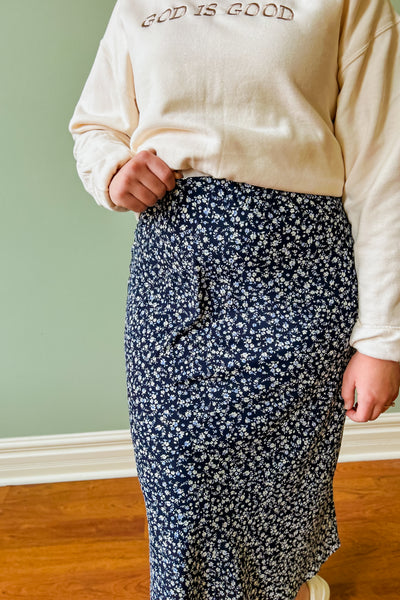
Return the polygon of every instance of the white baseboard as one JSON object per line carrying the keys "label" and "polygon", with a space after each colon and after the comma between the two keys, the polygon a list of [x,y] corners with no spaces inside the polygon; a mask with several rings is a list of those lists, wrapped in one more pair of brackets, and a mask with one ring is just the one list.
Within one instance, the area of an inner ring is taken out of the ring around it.
{"label": "white baseboard", "polygon": [[[0,486],[127,477],[137,476],[133,450],[129,430],[116,430],[84,433],[6,438],[0,439]],[[343,440],[338,462],[368,461],[400,458],[400,413],[387,413],[380,416],[377,420],[365,423],[355,423],[346,418]]]}
{"label": "white baseboard", "polygon": [[356,423],[347,418],[345,425],[342,445],[339,457],[339,462],[348,462],[381,460],[400,459],[400,413],[393,412],[380,415],[377,420],[364,423]]}
{"label": "white baseboard", "polygon": [[0,439],[0,486],[97,479],[137,476],[133,450],[129,430],[107,431],[8,438]]}

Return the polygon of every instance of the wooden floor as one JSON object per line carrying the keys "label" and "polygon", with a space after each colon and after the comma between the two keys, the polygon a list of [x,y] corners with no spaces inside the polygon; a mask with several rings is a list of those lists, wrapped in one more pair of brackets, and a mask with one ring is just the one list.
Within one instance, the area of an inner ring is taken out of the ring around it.
{"label": "wooden floor", "polygon": [[[0,598],[14,600],[29,598],[31,600],[149,600],[148,543],[143,498],[136,478],[119,479],[3,487],[0,488]],[[331,600],[400,600],[400,460],[352,463],[339,463],[335,477],[335,499],[342,547],[327,560],[320,573],[331,583]]]}

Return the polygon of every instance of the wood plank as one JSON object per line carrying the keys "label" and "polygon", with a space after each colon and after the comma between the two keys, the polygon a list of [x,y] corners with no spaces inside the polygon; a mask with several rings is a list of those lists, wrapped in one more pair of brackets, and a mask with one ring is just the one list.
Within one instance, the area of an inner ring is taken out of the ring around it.
{"label": "wood plank", "polygon": [[80,600],[125,599],[145,600],[148,596],[149,582],[147,548],[147,542],[137,540],[133,543],[116,541],[101,541],[95,540],[88,542],[77,540],[76,544],[65,544],[14,549],[0,552],[1,575],[0,580],[0,597],[14,600],[21,598],[30,598],[36,600],[70,600],[75,598]]}
{"label": "wood plank", "polygon": [[9,548],[17,548],[42,545],[51,545],[69,541],[73,543],[78,539],[113,539],[130,538],[132,542],[136,539],[144,539],[147,534],[143,497],[136,478],[124,478],[124,480],[101,480],[17,486],[11,486],[7,496],[0,508],[0,540]]}
{"label": "wood plank", "polygon": [[9,492],[9,489],[11,489],[7,486],[2,486],[4,487],[0,487],[0,506],[6,498]]}

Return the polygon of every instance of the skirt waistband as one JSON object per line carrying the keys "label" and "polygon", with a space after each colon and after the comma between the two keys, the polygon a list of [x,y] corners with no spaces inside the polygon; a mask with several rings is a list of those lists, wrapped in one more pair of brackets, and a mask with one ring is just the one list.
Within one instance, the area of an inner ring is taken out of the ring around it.
{"label": "skirt waistband", "polygon": [[197,238],[207,231],[213,232],[214,243],[218,240],[218,236],[225,235],[227,229],[234,228],[236,232],[254,230],[265,235],[272,231],[284,233],[290,231],[316,233],[316,229],[338,227],[338,235],[340,230],[339,221],[350,233],[350,226],[343,207],[342,197],[293,192],[261,187],[246,183],[206,176],[182,178],[176,181],[176,186],[154,205],[140,213],[137,228],[154,228],[160,230],[175,230],[177,234],[192,235]]}

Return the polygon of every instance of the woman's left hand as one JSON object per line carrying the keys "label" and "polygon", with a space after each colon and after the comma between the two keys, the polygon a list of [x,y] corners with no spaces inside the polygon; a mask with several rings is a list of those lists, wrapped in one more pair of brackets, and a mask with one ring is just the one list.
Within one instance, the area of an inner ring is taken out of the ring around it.
{"label": "woman's left hand", "polygon": [[[356,422],[364,422],[377,419],[380,415],[392,405],[398,396],[400,383],[400,364],[395,361],[379,359],[362,354],[357,351],[350,360],[343,376],[342,391],[347,417]],[[354,407],[354,394],[357,388],[357,402]]]}

